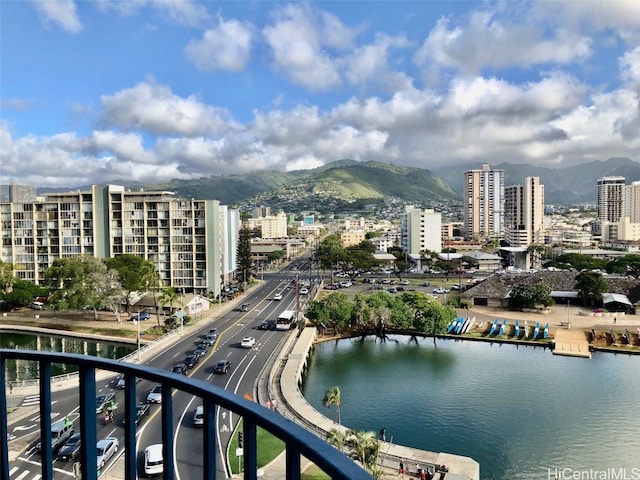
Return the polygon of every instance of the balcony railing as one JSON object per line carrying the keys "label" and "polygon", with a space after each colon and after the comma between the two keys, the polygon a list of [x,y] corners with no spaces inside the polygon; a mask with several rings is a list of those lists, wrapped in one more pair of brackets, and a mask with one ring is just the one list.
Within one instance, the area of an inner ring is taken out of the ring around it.
{"label": "balcony railing", "polygon": [[53,455],[51,437],[51,363],[78,365],[80,428],[82,444],[79,460],[82,480],[97,480],[96,460],[97,426],[95,413],[96,383],[96,369],[125,374],[126,379],[124,409],[125,430],[124,435],[125,479],[136,479],[136,377],[162,384],[162,436],[164,467],[163,479],[170,480],[175,479],[174,454],[174,422],[172,404],[172,390],[178,390],[202,398],[204,410],[203,480],[214,480],[216,476],[216,460],[217,442],[215,413],[216,407],[224,408],[243,418],[244,450],[244,480],[258,480],[257,453],[257,427],[261,427],[283,441],[286,447],[286,480],[299,480],[301,476],[301,456],[309,459],[333,479],[340,480],[372,479],[369,474],[326,442],[276,413],[221,388],[187,376],[173,374],[161,369],[83,355],[8,349],[0,349],[0,434],[3,443],[0,458],[0,480],[9,480],[8,429],[6,383],[6,361],[11,358],[39,362],[41,469],[42,480],[53,479]]}

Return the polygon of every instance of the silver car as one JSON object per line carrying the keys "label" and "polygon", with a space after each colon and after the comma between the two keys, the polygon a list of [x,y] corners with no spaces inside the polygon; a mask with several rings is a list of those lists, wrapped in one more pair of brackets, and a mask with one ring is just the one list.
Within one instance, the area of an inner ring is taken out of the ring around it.
{"label": "silver car", "polygon": [[119,446],[119,440],[115,437],[107,437],[102,440],[98,441],[96,445],[97,451],[97,467],[100,471],[105,465],[118,450]]}
{"label": "silver car", "polygon": [[160,384],[156,384],[149,393],[147,397],[147,403],[162,403],[162,387]]}

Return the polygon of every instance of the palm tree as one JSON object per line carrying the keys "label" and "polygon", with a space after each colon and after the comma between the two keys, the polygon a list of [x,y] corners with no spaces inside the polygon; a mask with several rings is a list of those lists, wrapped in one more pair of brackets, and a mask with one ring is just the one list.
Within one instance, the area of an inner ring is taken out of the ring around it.
{"label": "palm tree", "polygon": [[343,452],[344,447],[346,439],[345,433],[340,430],[336,429],[331,429],[327,434],[327,441],[332,445],[339,449],[340,452]]}
{"label": "palm tree", "polygon": [[346,436],[346,444],[350,449],[349,456],[363,465],[368,471],[372,471],[376,467],[380,445],[378,440],[376,434],[372,432],[349,430]]}
{"label": "palm tree", "polygon": [[330,408],[332,406],[336,406],[336,416],[334,419],[340,426],[341,424],[340,408],[341,402],[341,392],[339,386],[335,386],[328,389],[325,393],[323,400],[323,404],[326,408]]}
{"label": "palm tree", "polygon": [[164,308],[167,304],[172,308],[178,297],[178,293],[175,288],[171,287],[166,287],[162,292],[160,299],[160,305]]}
{"label": "palm tree", "polygon": [[152,291],[154,303],[154,307],[156,311],[157,320],[157,324],[160,325],[160,317],[158,309],[158,304],[157,293],[164,285],[164,283],[160,273],[156,268],[155,264],[149,261],[150,265],[149,269],[145,273],[142,278],[142,281],[145,286]]}

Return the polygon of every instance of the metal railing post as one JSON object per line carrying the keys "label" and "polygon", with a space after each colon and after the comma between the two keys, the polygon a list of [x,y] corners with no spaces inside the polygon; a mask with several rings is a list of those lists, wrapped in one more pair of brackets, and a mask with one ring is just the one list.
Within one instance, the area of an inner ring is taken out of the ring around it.
{"label": "metal railing post", "polygon": [[125,378],[125,434],[124,438],[125,442],[125,478],[129,479],[133,479],[137,478],[136,471],[137,467],[136,448],[136,424],[135,422],[137,414],[136,407],[136,388],[137,378],[127,374]]}
{"label": "metal railing post", "polygon": [[209,401],[203,401],[204,413],[204,450],[203,454],[204,470],[204,475],[203,480],[216,480],[216,422],[215,413],[217,406]]}
{"label": "metal railing post", "polygon": [[81,465],[81,478],[84,480],[97,480],[97,466],[96,462],[97,452],[96,395],[96,385],[95,368],[81,364],[79,371],[80,405],[80,429],[82,446],[80,459]]}
{"label": "metal railing post", "polygon": [[[8,443],[8,429],[6,385],[6,362],[4,357],[0,355],[0,439],[5,439]],[[8,448],[0,448],[0,478],[3,480],[9,480],[9,463]]]}
{"label": "metal railing post", "polygon": [[53,459],[52,438],[51,425],[52,427],[51,416],[52,411],[51,404],[51,386],[50,382],[51,374],[51,363],[47,361],[41,361],[39,365],[40,374],[39,379],[40,407],[40,434],[41,476],[46,479],[52,478],[53,474]]}
{"label": "metal railing post", "polygon": [[161,413],[162,423],[163,464],[164,466],[164,480],[174,480],[175,475],[174,468],[173,443],[173,419],[172,396],[172,389],[170,385],[162,384],[162,409]]}

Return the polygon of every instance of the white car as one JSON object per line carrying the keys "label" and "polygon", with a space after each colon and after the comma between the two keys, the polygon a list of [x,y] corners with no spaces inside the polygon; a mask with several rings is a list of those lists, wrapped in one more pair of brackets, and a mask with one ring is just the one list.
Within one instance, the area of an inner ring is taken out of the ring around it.
{"label": "white car", "polygon": [[449,290],[441,287],[435,288],[433,292],[436,294],[444,294],[449,293]]}
{"label": "white car", "polygon": [[281,293],[277,293],[273,295],[273,300],[277,301],[281,301],[283,297]]}
{"label": "white car", "polygon": [[156,384],[149,393],[147,397],[147,403],[162,403],[162,387],[160,384]]}
{"label": "white car", "polygon": [[301,296],[302,295],[308,295],[309,292],[307,288],[306,287],[302,287],[299,292]]}
{"label": "white car", "polygon": [[96,445],[97,451],[97,468],[102,469],[112,456],[118,451],[119,445],[119,440],[115,437],[107,437],[102,440],[98,441]]}
{"label": "white car", "polygon": [[144,471],[146,476],[152,476],[161,475],[163,472],[163,444],[154,444],[147,447],[144,452]]}
{"label": "white car", "polygon": [[252,348],[255,344],[255,338],[253,337],[244,337],[241,342],[241,347],[244,348]]}

